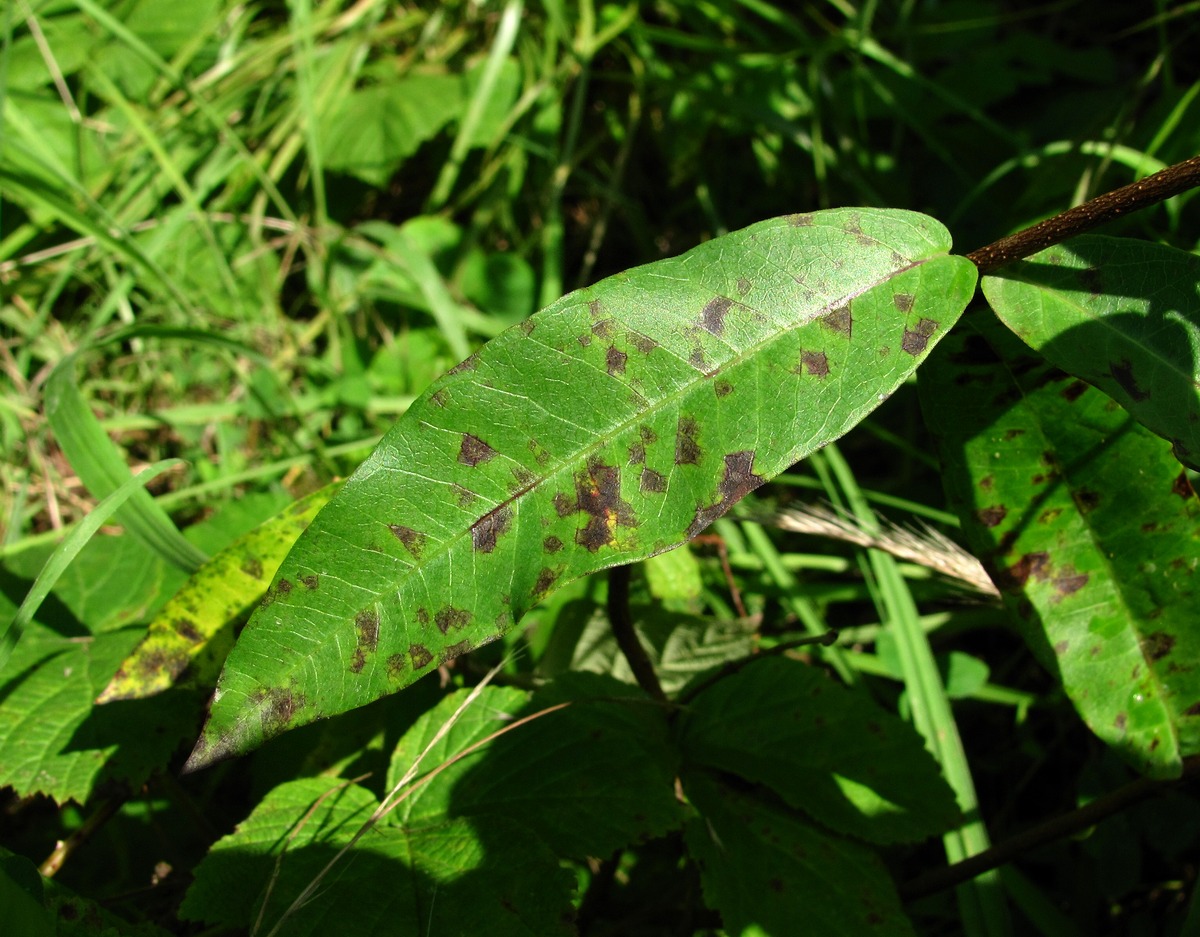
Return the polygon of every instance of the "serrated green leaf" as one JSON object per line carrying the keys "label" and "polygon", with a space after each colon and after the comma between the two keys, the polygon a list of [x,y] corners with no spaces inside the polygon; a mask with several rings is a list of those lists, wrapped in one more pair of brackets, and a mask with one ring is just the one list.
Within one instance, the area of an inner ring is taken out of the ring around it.
{"label": "serrated green leaf", "polygon": [[[669,739],[665,711],[651,703],[640,690],[599,675],[569,673],[531,696],[511,689],[487,689],[422,763],[422,775],[509,723],[567,701],[571,705],[528,722],[443,771],[395,810],[398,822],[420,826],[446,815],[483,818],[503,817],[528,827],[560,856],[610,855],[614,850],[677,828],[681,818],[673,787],[678,761]],[[466,691],[448,697],[411,728],[395,751],[388,784],[394,784],[460,703]]]}
{"label": "serrated green leaf", "polygon": [[164,765],[195,719],[200,702],[191,696],[171,695],[151,701],[125,702],[101,709],[92,707],[96,695],[142,632],[142,628],[130,628],[89,636],[67,637],[43,627],[31,628],[13,655],[0,688],[0,786],[11,785],[20,797],[42,793],[60,803],[70,800],[85,802],[98,784],[115,780],[139,785],[156,769]]}
{"label": "serrated green leaf", "polygon": [[1166,246],[1131,239],[1086,235],[1043,251],[983,279],[982,288],[994,311],[1018,336],[1054,364],[1106,392],[1149,429],[1172,442],[1175,457],[1194,470],[1200,470],[1200,262],[1200,256]]}
{"label": "serrated green leaf", "polygon": [[206,562],[150,623],[146,635],[120,667],[96,702],[102,704],[117,700],[144,698],[164,691],[191,666],[194,680],[203,686],[213,683],[234,639],[233,629],[254,603],[260,600],[279,564],[311,520],[339,489],[340,482],[327,486],[299,500],[240,538]]}
{"label": "serrated green leaf", "polygon": [[920,840],[950,828],[958,817],[954,796],[920,737],[910,725],[882,709],[863,693],[853,692],[831,681],[823,672],[796,661],[768,656],[717,682],[690,702],[680,724],[680,745],[686,762],[726,771],[772,788],[789,804],[826,827],[878,843]]}
{"label": "serrated green leaf", "polygon": [[[481,825],[462,820],[448,820],[416,827],[378,826],[344,856],[301,909],[286,918],[279,935],[339,934],[348,937],[380,937],[399,933],[441,937],[474,934],[526,937],[530,934],[569,934],[571,879],[545,845],[516,825],[500,820]],[[370,817],[378,804],[373,793],[323,777],[289,782],[273,790],[233,833],[219,841],[201,863],[179,913],[183,918],[244,929],[261,917],[263,934],[271,930],[291,904]],[[261,908],[270,882],[267,908]]]}
{"label": "serrated green leaf", "polygon": [[1200,543],[1200,501],[1166,445],[1102,392],[1049,366],[994,324],[979,323],[986,340],[976,332],[957,333],[922,375],[922,400],[942,450],[948,496],[959,511],[970,546],[989,569],[1033,651],[1059,678],[1089,728],[1142,771],[1154,777],[1178,777],[1182,758],[1200,751],[1200,645],[1195,624],[1200,616],[1200,597],[1195,586]]}
{"label": "serrated green leaf", "polygon": [[597,570],[661,553],[696,535],[749,491],[855,425],[906,378],[957,318],[975,288],[976,272],[969,260],[948,256],[949,236],[940,223],[911,212],[847,208],[767,221],[569,295],[496,339],[432,386],[408,411],[301,538],[227,662],[206,727],[189,764],[192,769],[251,748],[286,729],[360,705],[409,684],[439,664],[508,632],[527,609],[559,584]]}
{"label": "serrated green leaf", "polygon": [[700,867],[706,902],[721,914],[724,930],[730,934],[761,933],[769,935],[806,934],[853,937],[916,937],[885,868],[876,855],[863,845],[826,833],[786,810],[720,784],[705,772],[692,772],[684,776],[684,791],[702,815],[689,823],[685,832],[688,848]]}

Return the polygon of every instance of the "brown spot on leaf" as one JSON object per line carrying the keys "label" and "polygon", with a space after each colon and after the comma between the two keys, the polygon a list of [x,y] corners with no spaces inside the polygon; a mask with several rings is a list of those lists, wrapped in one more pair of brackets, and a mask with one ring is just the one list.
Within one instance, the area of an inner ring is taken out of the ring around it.
{"label": "brown spot on leaf", "polygon": [[1002,438],[1002,441],[1009,442],[1025,434],[1026,430],[1019,428],[1011,428],[1005,432]]}
{"label": "brown spot on leaf", "polygon": [[363,610],[356,615],[355,622],[356,631],[358,636],[357,643],[359,647],[369,653],[375,651],[378,645],[380,625],[380,618],[378,613],[372,610]]}
{"label": "brown spot on leaf", "polygon": [[690,365],[701,372],[707,372],[709,368],[704,352],[703,348],[698,344],[693,347],[688,360]]}
{"label": "brown spot on leaf", "polygon": [[556,536],[550,535],[543,540],[543,548],[545,552],[552,554],[561,550],[563,546],[562,541]]}
{"label": "brown spot on leaf", "polygon": [[686,533],[688,539],[693,538],[726,512],[735,503],[747,494],[765,482],[764,478],[753,472],[754,451],[745,450],[725,455],[723,477],[718,487],[718,496],[715,502],[707,506],[697,505],[696,514]]}
{"label": "brown spot on leaf", "polygon": [[256,580],[263,578],[263,567],[261,562],[257,557],[251,556],[244,558],[240,566],[240,571],[244,574]]}
{"label": "brown spot on leaf", "polygon": [[418,623],[424,626],[430,624],[430,617],[428,611],[425,607],[419,607],[416,612],[416,616]]}
{"label": "brown spot on leaf", "polygon": [[565,493],[559,492],[554,495],[553,502],[556,512],[561,517],[565,517],[579,510],[577,501],[573,500]]}
{"label": "brown spot on leaf", "polygon": [[447,388],[442,388],[433,393],[430,397],[430,403],[434,406],[441,408],[445,407],[449,396]]}
{"label": "brown spot on leaf", "polygon": [[1147,656],[1151,662],[1156,662],[1171,653],[1176,643],[1175,637],[1165,632],[1159,631],[1148,635],[1142,639],[1142,646]]}
{"label": "brown spot on leaf", "polygon": [[1119,731],[1124,732],[1127,725],[1127,714],[1124,712],[1119,712],[1114,721],[1114,727]]}
{"label": "brown spot on leaf", "polygon": [[629,456],[628,465],[644,464],[646,459],[645,447],[640,443],[635,443],[628,448]]}
{"label": "brown spot on leaf", "polygon": [[599,318],[602,314],[603,310],[601,301],[598,299],[593,299],[588,302],[589,313],[592,318]]}
{"label": "brown spot on leaf", "polygon": [[667,489],[667,482],[665,477],[661,474],[648,468],[643,468],[639,482],[640,490],[645,493],[664,493]]}
{"label": "brown spot on leaf", "polygon": [[474,492],[456,483],[451,486],[452,491],[456,497],[457,506],[461,508],[465,508],[470,506],[478,500],[478,495]]}
{"label": "brown spot on leaf", "polygon": [[1042,579],[1046,576],[1046,568],[1049,564],[1049,554],[1045,552],[1031,552],[1023,555],[1016,563],[1009,567],[1006,578],[1011,585],[1020,587],[1025,585],[1029,578]]}
{"label": "brown spot on leaf", "polygon": [[722,379],[718,379],[714,384],[714,392],[719,399],[729,395],[733,390],[733,386],[729,381]]}
{"label": "brown spot on leaf", "polygon": [[602,339],[610,339],[614,333],[615,325],[615,320],[611,318],[605,318],[596,322],[591,326],[591,330],[594,335]]}
{"label": "brown spot on leaf", "polygon": [[350,672],[358,674],[364,669],[366,661],[366,654],[362,647],[356,647],[351,656],[351,661],[349,667]]}
{"label": "brown spot on leaf", "polygon": [[830,372],[826,354],[823,352],[813,352],[805,351],[801,353],[801,365],[802,369],[812,376],[819,378],[827,377]]}
{"label": "brown spot on leaf", "polygon": [[285,595],[290,593],[293,589],[293,585],[287,578],[281,578],[276,585],[276,589],[277,593]]}
{"label": "brown spot on leaf", "polygon": [[486,514],[471,526],[472,545],[477,552],[490,553],[494,551],[498,538],[509,530],[512,517],[512,512],[509,503],[504,503]]}
{"label": "brown spot on leaf", "polygon": [[1101,497],[1099,493],[1085,488],[1081,488],[1071,493],[1076,505],[1082,514],[1087,514],[1094,510],[1100,503]]}
{"label": "brown spot on leaf", "polygon": [[914,330],[905,329],[901,343],[902,350],[911,355],[915,356],[924,352],[928,344],[928,339],[938,328],[937,323],[930,319],[922,318],[918,322]]}
{"label": "brown spot on leaf", "polygon": [[643,424],[639,426],[639,437],[644,445],[651,445],[658,441],[658,436],[650,426]]}
{"label": "brown spot on leaf", "polygon": [[658,346],[658,342],[652,338],[634,330],[628,330],[626,337],[630,344],[638,351],[644,354],[648,354]]}
{"label": "brown spot on leaf", "polygon": [[1149,398],[1150,394],[1140,388],[1134,376],[1131,362],[1127,359],[1121,359],[1121,361],[1111,364],[1109,370],[1112,377],[1134,402],[1142,402]]}
{"label": "brown spot on leaf", "polygon": [[718,296],[709,301],[701,312],[701,326],[707,331],[714,335],[722,335],[724,331],[724,318],[733,304],[732,300],[723,296]]}
{"label": "brown spot on leaf", "polygon": [[1186,499],[1194,497],[1195,493],[1188,477],[1186,471],[1181,471],[1172,484],[1171,492],[1176,495]]}
{"label": "brown spot on leaf", "polygon": [[296,714],[306,704],[306,697],[284,688],[271,688],[259,695],[255,693],[256,701],[265,703],[262,716],[265,733],[269,735],[278,734],[290,725]]}
{"label": "brown spot on leaf", "polygon": [[983,523],[985,527],[991,528],[996,526],[1002,522],[1007,515],[1007,508],[1002,505],[996,505],[978,511],[979,520]]}
{"label": "brown spot on leaf", "polygon": [[618,469],[597,459],[590,459],[586,470],[576,474],[576,510],[588,514],[588,520],[584,527],[576,531],[575,542],[593,552],[615,541],[615,530],[616,526],[633,527],[637,524],[631,505],[620,497],[620,475]]}
{"label": "brown spot on leaf", "polygon": [[1054,602],[1060,601],[1067,596],[1082,589],[1088,583],[1090,576],[1086,573],[1078,573],[1072,566],[1068,566],[1063,575],[1055,577],[1052,581],[1055,592]]}
{"label": "brown spot on leaf", "polygon": [[739,277],[736,283],[736,289],[739,295],[743,296],[751,289],[752,285],[751,281],[744,277]]}
{"label": "brown spot on leaf", "polygon": [[464,640],[443,649],[439,656],[439,663],[443,664],[472,650],[472,643],[468,640]]}
{"label": "brown spot on leaf", "polygon": [[983,478],[978,482],[978,487],[984,490],[989,490],[994,486],[995,482],[994,475],[989,474]]}
{"label": "brown spot on leaf", "polygon": [[802,213],[800,214],[792,214],[786,218],[790,226],[797,227],[805,227],[812,226],[813,222],[811,214]]}
{"label": "brown spot on leaf", "polygon": [[471,467],[490,461],[497,455],[496,451],[480,438],[471,434],[463,433],[458,458],[458,463]]}
{"label": "brown spot on leaf", "polygon": [[388,656],[386,664],[387,675],[389,682],[398,682],[402,677],[407,665],[403,654],[396,653]]}
{"label": "brown spot on leaf", "polygon": [[456,374],[475,370],[478,364],[479,359],[478,352],[471,354],[465,359],[451,368],[447,373],[450,374]]}
{"label": "brown spot on leaf", "polygon": [[1043,524],[1050,523],[1057,519],[1062,514],[1062,509],[1058,508],[1044,510],[1037,518],[1038,522]]}
{"label": "brown spot on leaf", "polygon": [[907,313],[911,311],[913,307],[915,298],[913,294],[903,293],[898,293],[893,296],[894,304],[899,311],[903,313]]}
{"label": "brown spot on leaf", "polygon": [[426,646],[419,644],[410,644],[408,651],[413,670],[419,670],[424,668],[433,660],[433,656]]}
{"label": "brown spot on leaf", "polygon": [[312,591],[317,589],[319,585],[319,577],[315,574],[311,574],[300,577],[301,582],[307,590]]}
{"label": "brown spot on leaf", "polygon": [[1069,643],[1067,640],[1063,640],[1056,643],[1053,648],[1056,654],[1060,656],[1066,653],[1069,648]]}
{"label": "brown spot on leaf", "polygon": [[588,333],[584,333],[576,336],[576,340],[581,347],[585,348],[589,347],[592,341],[592,336]]}
{"label": "brown spot on leaf", "polygon": [[1191,717],[1200,716],[1200,702],[1193,704],[1183,711],[1183,715]]}
{"label": "brown spot on leaf", "polygon": [[843,335],[847,338],[852,338],[853,317],[850,305],[846,304],[823,316],[818,320],[822,326],[836,333]]}
{"label": "brown spot on leaf", "polygon": [[695,418],[688,416],[681,416],[677,423],[674,461],[676,465],[693,464],[699,464],[702,453],[701,449],[696,438],[699,428]]}
{"label": "brown spot on leaf", "polygon": [[1088,386],[1084,381],[1075,380],[1060,391],[1060,395],[1069,402],[1074,402],[1087,390]]}
{"label": "brown spot on leaf", "polygon": [[539,598],[548,593],[559,575],[559,572],[548,567],[543,567],[540,571],[533,588],[533,594],[534,598]]}
{"label": "brown spot on leaf", "polygon": [[388,524],[389,528],[393,534],[403,545],[413,558],[419,560],[423,551],[426,541],[425,535],[410,527],[394,524]]}
{"label": "brown spot on leaf", "polygon": [[473,613],[464,609],[460,609],[449,605],[435,612],[434,621],[440,632],[444,635],[452,629],[458,630],[467,625],[473,619]]}
{"label": "brown spot on leaf", "polygon": [[625,373],[627,357],[626,353],[613,346],[609,346],[606,353],[606,369],[609,375],[614,376]]}

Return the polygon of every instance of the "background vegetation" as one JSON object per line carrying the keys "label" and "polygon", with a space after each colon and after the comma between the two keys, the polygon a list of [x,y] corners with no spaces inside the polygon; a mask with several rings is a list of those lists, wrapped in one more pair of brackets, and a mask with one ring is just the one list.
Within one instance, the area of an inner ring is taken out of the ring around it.
{"label": "background vegetation", "polygon": [[[851,204],[916,209],[945,222],[962,252],[1200,151],[1197,4],[831,2],[477,3],[237,4],[216,0],[118,2],[21,0],[6,7],[0,176],[2,520],[1,617],[14,613],[57,540],[95,507],[110,458],[140,466],[173,456],[186,461],[150,485],[195,548],[212,553],[297,499],[350,472],[429,382],[483,343],[569,290],[773,215]],[[389,700],[283,737],[253,756],[179,779],[202,710],[196,692],[90,709],[144,625],[186,579],[186,546],[174,566],[119,529],[104,529],[69,567],[38,619],[68,636],[119,635],[91,658],[94,674],[31,687],[18,667],[0,679],[0,844],[39,863],[79,835],[53,881],[119,932],[239,932],[252,924],[251,908],[205,913],[203,889],[179,910],[203,856],[285,780],[372,775],[364,786],[380,794],[400,735],[512,651],[496,682],[518,687],[569,669],[630,676],[606,632],[603,577],[583,580],[528,616],[529,628]],[[846,665],[901,716],[910,711],[895,647],[880,631],[880,597],[859,547],[758,522],[821,497],[852,506],[860,495],[897,522],[925,521],[957,536],[912,386],[907,386],[843,441],[760,491],[711,537],[635,574],[634,600],[702,621],[686,646],[660,645],[659,666],[676,687],[711,663],[790,640],[817,625],[839,629]],[[997,602],[910,565],[903,570],[941,663],[985,824],[996,842],[1129,782],[1134,773],[1095,739],[1013,631]],[[998,879],[1019,934],[1179,933],[1195,880],[1200,806],[1184,788],[1169,790],[1070,839],[1028,853]],[[674,835],[571,863],[581,933],[715,933],[719,926]],[[1180,198],[1107,230],[1196,251],[1200,228],[1195,202]],[[905,905],[920,934],[982,933],[946,891]],[[945,862],[938,840],[883,852],[900,883]],[[117,449],[98,443],[90,413]],[[143,744],[132,747],[121,726],[135,726]]]}

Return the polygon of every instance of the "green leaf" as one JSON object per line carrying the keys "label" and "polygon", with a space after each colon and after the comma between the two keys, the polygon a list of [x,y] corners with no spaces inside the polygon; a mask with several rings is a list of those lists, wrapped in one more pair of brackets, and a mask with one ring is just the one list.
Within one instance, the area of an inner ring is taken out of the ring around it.
{"label": "green leaf", "polygon": [[853,427],[905,379],[957,318],[976,285],[972,263],[946,254],[950,240],[943,226],[915,212],[845,209],[766,221],[702,245],[680,257],[629,271],[564,298],[502,335],[440,379],[408,411],[300,539],[226,664],[207,725],[188,765],[193,769],[252,747],[289,728],[360,705],[407,685],[445,661],[506,633],[528,608],[560,584],[597,570],[659,554],[698,534],[749,491]]}
{"label": "green leaf", "polygon": [[335,482],[298,501],[238,539],[203,565],[151,622],[144,638],[120,667],[96,702],[102,704],[117,700],[149,697],[168,688],[191,666],[194,680],[204,687],[213,683],[234,639],[233,628],[260,598],[285,555],[314,517],[341,486]]}
{"label": "green leaf", "polygon": [[23,632],[66,569],[103,524],[134,494],[145,494],[143,486],[164,471],[180,463],[178,459],[167,459],[154,464],[123,483],[97,505],[54,551],[43,567],[15,615],[0,627],[0,674],[4,669]]}
{"label": "green leaf", "polygon": [[[447,816],[506,818],[529,828],[560,856],[581,857],[610,854],[617,849],[679,827],[682,818],[673,792],[678,760],[668,736],[666,714],[635,688],[596,674],[569,674],[530,696],[511,689],[487,688],[421,764],[422,776],[475,743],[518,719],[539,713],[566,701],[568,706],[531,720],[452,765],[402,803],[394,813],[398,822],[421,826]],[[464,690],[448,697],[411,728],[396,749],[389,774],[389,788],[400,778],[466,696]]]}
{"label": "green leaf", "polygon": [[956,333],[922,375],[922,398],[930,423],[938,432],[948,496],[959,511],[970,547],[989,569],[1032,649],[1058,677],[1088,726],[1140,770],[1154,777],[1178,777],[1182,758],[1200,751],[1200,595],[1196,591],[1197,544],[1200,539],[1200,502],[1167,446],[1103,393],[1045,364],[993,323],[983,332]]}
{"label": "green leaf", "polygon": [[[432,937],[473,934],[519,937],[569,934],[571,878],[545,846],[515,824],[494,820],[479,826],[462,819],[413,827],[378,826],[342,858],[299,911],[289,916],[279,933],[289,935],[330,934],[364,937],[409,933]],[[242,929],[262,918],[264,935],[272,930],[285,911],[369,818],[378,805],[370,791],[324,777],[287,782],[273,790],[232,834],[219,841],[201,863],[180,911],[181,918]]]}
{"label": "green leaf", "polygon": [[717,682],[691,701],[681,722],[680,743],[686,762],[722,770],[770,787],[790,805],[829,828],[878,843],[920,840],[952,827],[958,816],[953,793],[913,727],[879,707],[864,693],[846,689],[815,668],[779,657],[766,657]]}
{"label": "green leaf", "polygon": [[381,189],[404,160],[461,112],[463,93],[462,79],[449,75],[409,75],[357,89],[345,96],[323,130],[326,168],[351,174]]}
{"label": "green leaf", "polygon": [[878,857],[863,845],[823,832],[787,810],[721,784],[702,771],[684,775],[684,791],[701,814],[685,831],[687,845],[700,868],[706,902],[720,912],[725,932],[732,934],[759,933],[770,935],[805,933],[825,937],[875,935],[882,937],[915,937],[887,872]]}
{"label": "green leaf", "polygon": [[1041,252],[983,280],[983,291],[995,311],[1010,329],[1054,364],[1106,392],[1149,429],[1172,442],[1175,457],[1194,470],[1200,470],[1200,298],[1196,286],[1200,279],[1200,256],[1165,246],[1130,239],[1087,235]]}
{"label": "green leaf", "polygon": [[14,653],[0,688],[0,786],[11,785],[20,797],[42,793],[60,803],[70,800],[85,803],[98,785],[120,780],[135,786],[144,782],[152,771],[163,766],[192,725],[200,705],[194,697],[175,693],[150,701],[132,701],[94,709],[92,701],[141,634],[142,628],[130,628],[89,636],[65,636],[44,627],[31,628]]}

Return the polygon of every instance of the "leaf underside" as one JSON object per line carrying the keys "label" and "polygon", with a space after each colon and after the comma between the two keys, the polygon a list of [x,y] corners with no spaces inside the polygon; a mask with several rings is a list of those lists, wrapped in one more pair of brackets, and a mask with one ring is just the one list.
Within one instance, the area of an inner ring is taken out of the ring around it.
{"label": "leaf underside", "polygon": [[942,225],[915,212],[841,209],[769,220],[699,246],[685,255],[628,271],[565,297],[497,338],[433,385],[406,413],[299,540],[227,661],[204,732],[187,766],[192,770],[251,748],[289,728],[357,707],[406,686],[445,661],[504,634],[540,599],[571,579],[669,550],[699,533],[748,492],[854,426],[906,378],[959,316],[973,292],[977,272],[967,259],[947,255],[951,240]]}
{"label": "leaf underside", "polygon": [[[1110,397],[1042,361],[994,323],[979,323],[988,341],[969,329],[955,331],[923,374],[922,401],[942,448],[947,494],[958,509],[969,544],[989,568],[1024,635],[1043,663],[1056,673],[1088,727],[1143,772],[1156,778],[1179,777],[1183,758],[1200,752],[1200,649],[1194,624],[1200,614],[1200,593],[1196,589],[1197,545],[1200,540],[1200,503],[1166,443],[1140,425]],[[1000,351],[1002,366],[988,344]]]}
{"label": "leaf underside", "polygon": [[1026,342],[1054,364],[1091,383],[1116,400],[1147,428],[1171,441],[1176,458],[1191,469],[1200,471],[1200,276],[1200,257],[1171,247],[1124,238],[1088,235],[1048,249],[983,280],[983,291],[999,317]]}

